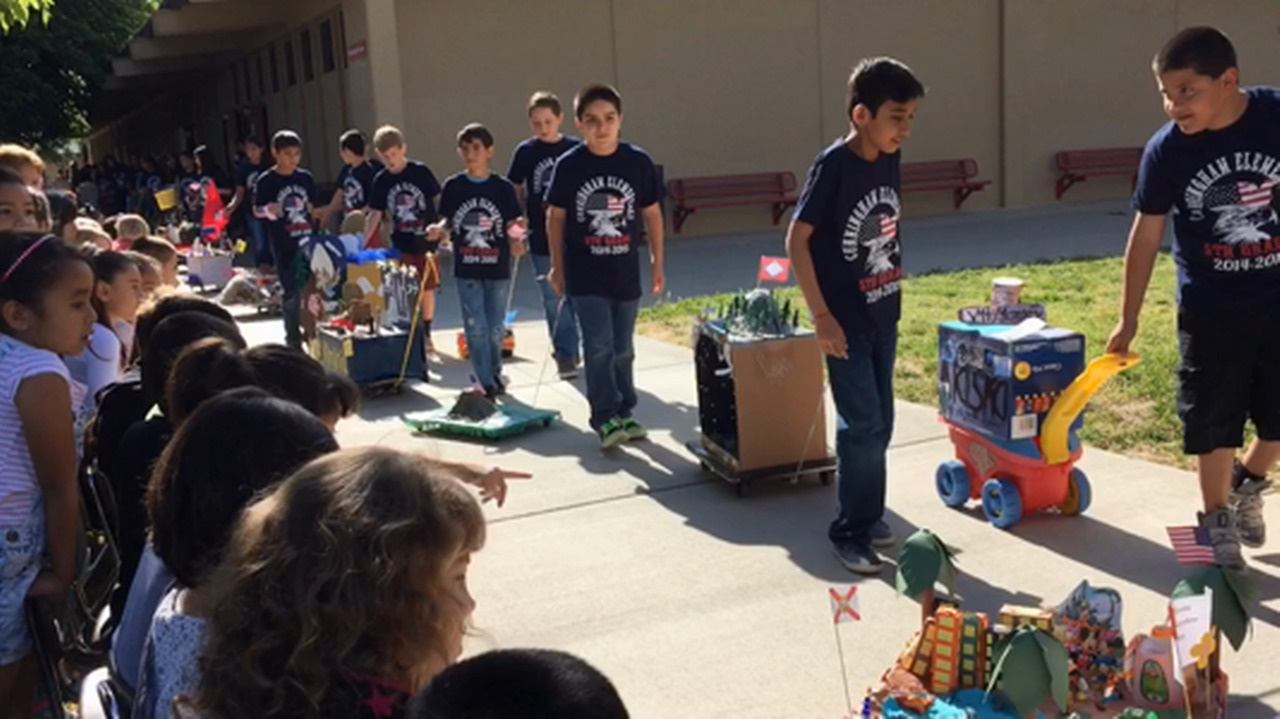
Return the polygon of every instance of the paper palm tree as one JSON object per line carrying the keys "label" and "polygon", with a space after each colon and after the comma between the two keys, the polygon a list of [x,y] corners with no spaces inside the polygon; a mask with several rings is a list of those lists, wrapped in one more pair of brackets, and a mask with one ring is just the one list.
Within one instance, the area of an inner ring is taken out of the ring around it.
{"label": "paper palm tree", "polygon": [[1207,566],[1198,569],[1176,584],[1171,597],[1175,599],[1183,597],[1201,595],[1206,587],[1211,588],[1213,593],[1212,621],[1227,637],[1234,649],[1239,650],[1248,634],[1250,619],[1247,608],[1253,596],[1253,588],[1243,573],[1224,570],[1215,566]]}
{"label": "paper palm tree", "polygon": [[955,557],[958,552],[948,546],[928,529],[920,529],[905,540],[899,555],[897,565],[896,586],[898,594],[905,594],[911,598],[920,601],[922,606],[922,620],[932,615],[935,586],[941,582],[953,595],[956,576]]}
{"label": "paper palm tree", "polygon": [[1050,696],[1061,711],[1066,713],[1069,695],[1069,681],[1068,658],[1065,647],[1052,635],[1032,626],[1022,626],[1015,631],[1006,642],[991,677],[987,692],[989,696],[998,681],[1003,681],[1002,690],[1021,716],[1027,716]]}

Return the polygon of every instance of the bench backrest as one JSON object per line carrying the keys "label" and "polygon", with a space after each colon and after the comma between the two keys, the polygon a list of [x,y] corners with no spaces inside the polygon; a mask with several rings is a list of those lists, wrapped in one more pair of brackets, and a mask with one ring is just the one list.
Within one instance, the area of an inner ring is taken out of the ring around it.
{"label": "bench backrest", "polygon": [[739,197],[756,195],[783,196],[796,190],[796,178],[792,172],[774,172],[768,173],[680,178],[671,180],[669,184],[669,192],[672,198],[677,200],[688,199]]}
{"label": "bench backrest", "polygon": [[902,163],[900,167],[900,178],[903,185],[938,182],[964,181],[977,176],[978,170],[976,160],[969,158],[961,159]]}
{"label": "bench backrest", "polygon": [[1056,153],[1057,166],[1064,172],[1098,170],[1112,170],[1137,169],[1141,158],[1142,148],[1107,148],[1102,149],[1063,151]]}

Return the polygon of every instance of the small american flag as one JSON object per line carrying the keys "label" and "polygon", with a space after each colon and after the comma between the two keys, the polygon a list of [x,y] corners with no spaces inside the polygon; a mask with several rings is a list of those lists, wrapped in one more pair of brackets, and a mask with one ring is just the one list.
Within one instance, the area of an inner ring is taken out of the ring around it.
{"label": "small american flag", "polygon": [[488,231],[492,229],[494,223],[492,218],[488,215],[482,214],[477,218],[477,227],[483,231]]}
{"label": "small american flag", "polygon": [[897,219],[896,215],[880,215],[880,224],[881,236],[892,238],[896,237],[897,227]]}
{"label": "small american flag", "polygon": [[606,209],[607,210],[612,213],[619,214],[625,212],[626,208],[626,202],[623,197],[615,195],[609,195],[607,200]]}
{"label": "small american flag", "polygon": [[1193,526],[1183,526],[1181,527],[1168,527],[1167,531],[1173,546],[1177,560],[1180,564],[1188,566],[1203,565],[1212,565],[1216,562],[1208,528]]}
{"label": "small american flag", "polygon": [[1241,198],[1241,205],[1250,208],[1262,208],[1270,205],[1272,197],[1272,189],[1276,183],[1272,180],[1258,185],[1246,182],[1237,182],[1237,190]]}

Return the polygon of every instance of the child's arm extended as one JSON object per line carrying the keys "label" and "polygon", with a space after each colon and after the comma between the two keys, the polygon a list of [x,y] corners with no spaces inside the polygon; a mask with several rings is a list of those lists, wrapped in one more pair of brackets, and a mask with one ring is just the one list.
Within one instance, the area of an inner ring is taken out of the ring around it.
{"label": "child's arm extended", "polygon": [[786,238],[786,250],[800,287],[813,317],[815,331],[820,348],[825,354],[843,358],[847,356],[847,340],[839,324],[831,314],[818,284],[810,249],[810,240],[815,227],[806,222],[795,219],[789,227]]}
{"label": "child's arm extended", "polygon": [[364,244],[365,248],[371,248],[375,246],[373,243],[378,238],[378,231],[383,219],[384,211],[371,210],[368,215],[364,239]]}
{"label": "child's arm extended", "polygon": [[555,206],[548,206],[546,212],[546,230],[551,261],[551,269],[547,276],[547,280],[559,296],[563,296],[565,291],[564,266],[563,260],[564,254],[564,231],[566,219],[566,212],[564,208]]}
{"label": "child's arm extended", "polygon": [[662,293],[665,287],[664,260],[664,229],[661,205],[656,202],[646,207],[642,208],[641,212],[650,248],[651,262],[651,289],[654,296]]}
{"label": "child's arm extended", "polygon": [[508,479],[527,479],[533,477],[529,473],[509,471],[496,467],[488,467],[427,457],[428,462],[444,473],[460,481],[480,488],[482,501],[496,500],[499,507],[504,504]]}
{"label": "child's arm extended", "polygon": [[1125,258],[1125,273],[1121,317],[1107,344],[1107,353],[1126,354],[1138,331],[1139,317],[1156,259],[1165,234],[1166,216],[1137,213],[1130,233]]}
{"label": "child's arm extended", "polygon": [[66,590],[74,578],[76,566],[75,552],[78,517],[78,490],[76,480],[76,455],[71,403],[66,380],[55,374],[41,374],[22,381],[15,398],[24,433],[44,500],[47,542],[52,568],[41,573],[28,593],[30,597],[56,597]]}

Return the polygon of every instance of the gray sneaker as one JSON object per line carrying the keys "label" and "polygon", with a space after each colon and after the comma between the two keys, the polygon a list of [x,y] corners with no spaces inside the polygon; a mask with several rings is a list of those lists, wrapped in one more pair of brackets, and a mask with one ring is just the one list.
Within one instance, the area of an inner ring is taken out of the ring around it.
{"label": "gray sneaker", "polygon": [[1266,535],[1265,518],[1263,514],[1263,493],[1271,487],[1270,480],[1247,477],[1231,494],[1230,505],[1236,516],[1236,521],[1241,543],[1250,547],[1257,548],[1264,546]]}
{"label": "gray sneaker", "polygon": [[872,547],[879,549],[895,547],[896,542],[896,538],[888,524],[884,520],[880,520],[871,528],[870,535],[870,540]]}
{"label": "gray sneaker", "polygon": [[1206,514],[1198,513],[1199,526],[1207,529],[1209,533],[1209,540],[1214,552],[1216,564],[1223,568],[1243,570],[1246,566],[1242,555],[1240,537],[1233,512],[1230,508],[1222,508]]}
{"label": "gray sneaker", "polygon": [[869,543],[843,543],[834,546],[835,553],[845,568],[852,572],[867,575],[875,575],[879,574],[884,563]]}

